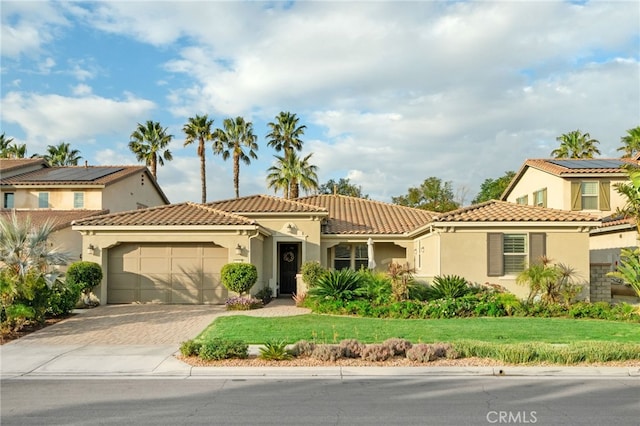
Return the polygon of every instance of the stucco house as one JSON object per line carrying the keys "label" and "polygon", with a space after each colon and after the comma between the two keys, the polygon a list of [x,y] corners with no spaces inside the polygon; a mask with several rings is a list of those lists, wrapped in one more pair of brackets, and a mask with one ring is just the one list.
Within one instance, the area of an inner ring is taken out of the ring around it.
{"label": "stucco house", "polygon": [[15,214],[19,219],[29,216],[34,224],[40,224],[47,220],[53,221],[56,229],[52,236],[52,242],[71,254],[71,262],[80,259],[84,253],[81,235],[70,228],[72,221],[100,214],[167,204],[170,202],[145,166],[75,166],[51,167],[41,157],[32,159],[0,159],[0,197],[3,203],[0,212],[5,217]]}
{"label": "stucco house", "polygon": [[[577,212],[567,212],[498,201],[494,201],[440,215],[433,212],[370,200],[336,195],[318,195],[289,200],[267,195],[255,195],[203,204],[184,203],[91,217],[74,222],[73,229],[83,234],[83,245],[95,248],[85,259],[100,263],[105,273],[104,281],[96,291],[102,301],[108,303],[152,302],[161,303],[223,303],[229,295],[220,282],[219,270],[227,262],[249,262],[257,266],[259,278],[252,291],[256,292],[268,284],[274,295],[290,294],[296,291],[296,276],[305,261],[318,261],[326,267],[338,269],[368,267],[373,260],[378,270],[386,271],[390,263],[406,263],[415,268],[417,278],[427,280],[441,274],[457,274],[478,282],[495,282],[523,295],[523,289],[514,284],[514,274],[534,257],[543,254],[571,265],[587,278],[589,265],[588,240],[589,230],[601,224],[596,217]],[[373,244],[373,259],[369,258],[368,244]]]}
{"label": "stucco house", "polygon": [[616,212],[625,206],[626,199],[615,190],[615,184],[628,182],[628,175],[622,167],[626,165],[639,165],[638,158],[619,158],[617,159],[530,159],[525,162],[503,194],[501,199],[510,202],[547,207],[571,211],[582,211],[602,218],[602,226],[592,230],[590,242],[592,263],[609,263],[613,265],[619,260],[619,250],[623,247],[637,246],[637,230],[634,220],[620,216]]}

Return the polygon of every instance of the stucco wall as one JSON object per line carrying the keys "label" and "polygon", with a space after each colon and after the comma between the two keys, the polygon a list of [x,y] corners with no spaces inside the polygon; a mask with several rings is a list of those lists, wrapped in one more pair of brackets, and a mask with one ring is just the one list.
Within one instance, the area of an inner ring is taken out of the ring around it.
{"label": "stucco wall", "polygon": [[108,209],[112,212],[134,210],[139,208],[139,204],[149,207],[164,205],[165,203],[153,184],[150,180],[151,176],[142,172],[123,179],[104,188],[102,195],[102,208]]}
{"label": "stucco wall", "polygon": [[560,229],[528,229],[496,228],[489,231],[477,230],[468,230],[444,233],[440,234],[441,266],[440,275],[456,274],[476,283],[483,283],[487,282],[502,285],[522,299],[528,295],[528,287],[516,284],[516,276],[491,277],[487,275],[487,232],[521,233],[538,232],[547,232],[546,247],[547,256],[555,263],[563,263],[575,268],[577,275],[587,283],[589,279],[589,258],[588,233],[583,233],[564,231]]}
{"label": "stucco wall", "polygon": [[515,203],[518,198],[527,195],[529,205],[533,205],[533,193],[547,187],[547,208],[566,209],[564,197],[564,183],[563,179],[548,173],[529,167],[526,172],[509,194],[507,201]]}

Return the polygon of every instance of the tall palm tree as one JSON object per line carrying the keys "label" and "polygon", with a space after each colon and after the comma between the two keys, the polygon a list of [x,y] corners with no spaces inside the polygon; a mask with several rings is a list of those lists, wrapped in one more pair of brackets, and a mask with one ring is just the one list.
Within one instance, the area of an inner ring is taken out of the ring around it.
{"label": "tall palm tree", "polygon": [[556,140],[560,142],[560,147],[552,151],[551,154],[555,158],[574,158],[578,159],[593,158],[595,154],[600,154],[600,152],[596,145],[600,143],[597,139],[592,139],[589,133],[583,133],[579,130],[575,130],[557,137]]}
{"label": "tall palm tree", "polygon": [[[301,138],[304,134],[305,125],[298,125],[299,119],[295,113],[281,111],[276,117],[276,121],[267,124],[271,130],[267,137],[269,146],[273,147],[277,152],[284,151],[284,157],[291,155],[295,150],[300,151],[303,145]],[[290,183],[290,188],[286,193],[297,192],[298,181],[294,178]]]}
{"label": "tall palm tree", "polygon": [[[251,158],[258,159],[256,152],[258,150],[257,137],[253,132],[253,126],[251,122],[246,122],[243,117],[238,116],[234,119],[228,118],[223,121],[223,125],[224,129],[217,128],[214,135],[216,141],[214,145],[214,153],[222,155],[223,160],[233,157],[233,174],[235,193],[236,198],[239,198],[239,180],[240,160],[248,165],[251,161]],[[243,148],[247,148],[248,152],[244,152]]]}
{"label": "tall palm tree", "polygon": [[167,147],[174,136],[167,133],[167,128],[162,128],[159,122],[155,122],[148,120],[145,125],[138,123],[136,130],[130,135],[129,149],[136,155],[136,159],[140,162],[144,161],[147,166],[149,166],[153,177],[157,180],[157,165],[164,166],[164,160],[169,161],[173,159],[171,152]]}
{"label": "tall palm tree", "polygon": [[4,132],[0,135],[0,158],[8,158],[8,151],[10,147],[10,146],[14,139],[9,137],[10,138],[7,138]]}
{"label": "tall palm tree", "polygon": [[71,150],[69,143],[61,142],[57,146],[49,145],[47,148],[47,154],[44,155],[44,159],[52,166],[77,166],[78,162],[82,157],[79,155],[80,151],[75,149]]}
{"label": "tall palm tree", "polygon": [[624,145],[616,150],[623,152],[622,158],[628,158],[636,156],[640,153],[640,126],[627,130],[627,135],[621,137],[621,141]]}
{"label": "tall palm tree", "polygon": [[[295,152],[291,152],[288,156],[275,156],[277,160],[277,164],[268,169],[267,182],[269,188],[274,188],[274,191],[283,190],[285,199],[294,199],[299,197],[299,186],[307,192],[318,189],[317,166],[310,164],[309,160],[313,154],[310,154],[300,159]],[[290,183],[294,181],[298,183],[294,187]]]}
{"label": "tall palm tree", "polygon": [[209,119],[207,115],[197,115],[194,117],[190,117],[187,123],[183,127],[183,131],[186,136],[184,147],[198,140],[197,154],[200,158],[201,189],[202,193],[202,204],[206,203],[206,179],[205,156],[205,141],[209,141],[213,140],[213,136],[211,127],[213,123],[214,119]]}
{"label": "tall palm tree", "polygon": [[21,158],[25,158],[27,149],[26,144],[18,144],[14,143],[10,145],[9,145],[7,150],[6,151],[6,158],[15,158],[13,159]]}

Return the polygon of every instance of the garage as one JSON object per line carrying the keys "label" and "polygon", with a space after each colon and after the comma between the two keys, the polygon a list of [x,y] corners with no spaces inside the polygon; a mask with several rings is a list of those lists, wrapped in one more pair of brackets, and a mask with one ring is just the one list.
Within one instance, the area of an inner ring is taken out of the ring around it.
{"label": "garage", "polygon": [[223,265],[228,262],[228,249],[209,243],[123,243],[108,249],[107,296],[107,303],[136,303],[197,304],[222,304],[228,296],[228,292],[220,281],[220,271]]}

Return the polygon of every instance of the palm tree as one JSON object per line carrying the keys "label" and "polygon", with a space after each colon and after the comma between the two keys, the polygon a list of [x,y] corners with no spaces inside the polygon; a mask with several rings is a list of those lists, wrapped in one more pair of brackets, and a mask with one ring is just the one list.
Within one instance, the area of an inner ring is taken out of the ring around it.
{"label": "palm tree", "polygon": [[57,146],[49,145],[47,148],[47,154],[45,154],[44,159],[52,166],[77,166],[79,160],[82,158],[79,151],[74,149],[70,151],[70,144],[68,143],[60,142]]}
{"label": "palm tree", "polygon": [[600,154],[600,152],[596,145],[600,143],[597,139],[592,139],[589,133],[583,133],[579,130],[575,130],[557,137],[556,140],[560,142],[560,147],[552,151],[551,154],[555,158],[573,158],[578,159],[593,158],[594,154]]}
{"label": "palm tree", "polygon": [[[216,141],[214,148],[214,153],[222,155],[223,160],[227,160],[229,157],[233,157],[233,174],[235,193],[236,198],[239,198],[239,178],[240,160],[249,165],[252,159],[257,159],[256,151],[258,150],[257,137],[253,132],[253,126],[251,122],[246,122],[243,117],[238,116],[234,119],[228,118],[223,121],[224,130],[219,128],[215,130],[214,137]],[[243,150],[243,146],[249,149],[248,154]]]}
{"label": "palm tree", "polygon": [[159,122],[155,122],[148,120],[145,125],[138,123],[136,130],[130,135],[129,149],[136,155],[136,159],[140,162],[144,161],[146,165],[150,167],[152,175],[157,181],[157,165],[164,166],[164,160],[169,161],[173,159],[170,150],[166,149],[174,136],[167,134],[167,128],[162,128]]}
{"label": "palm tree", "polygon": [[183,125],[183,131],[186,136],[184,147],[198,140],[197,154],[200,158],[201,189],[202,191],[202,204],[206,203],[206,179],[205,156],[205,141],[209,141],[213,140],[213,136],[211,128],[214,120],[212,119],[208,119],[208,115],[198,116],[190,117],[187,124]]}
{"label": "palm tree", "polygon": [[634,157],[640,153],[640,126],[627,130],[627,135],[621,137],[621,141],[624,145],[616,150],[623,152],[622,158],[629,158]]}
{"label": "palm tree", "polygon": [[[310,164],[309,160],[313,154],[310,154],[301,159],[292,151],[289,156],[275,156],[278,161],[276,165],[272,166],[268,170],[267,180],[268,188],[274,188],[274,191],[283,190],[285,199],[294,199],[299,197],[299,185],[307,192],[318,189],[317,166]],[[290,184],[294,181],[298,183],[295,186]]]}
{"label": "palm tree", "polygon": [[8,151],[10,147],[10,145],[13,141],[14,139],[9,137],[9,138],[6,137],[4,131],[0,136],[0,158],[8,158]]}
{"label": "palm tree", "polygon": [[[277,152],[284,151],[284,156],[287,157],[296,150],[301,151],[304,142],[300,139],[304,134],[305,125],[298,125],[299,119],[295,113],[285,112],[280,112],[276,118],[276,122],[267,123],[271,130],[267,137],[269,146],[273,147]],[[290,183],[289,193],[298,191],[298,188],[294,189],[298,184],[295,178]]]}

